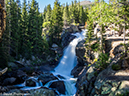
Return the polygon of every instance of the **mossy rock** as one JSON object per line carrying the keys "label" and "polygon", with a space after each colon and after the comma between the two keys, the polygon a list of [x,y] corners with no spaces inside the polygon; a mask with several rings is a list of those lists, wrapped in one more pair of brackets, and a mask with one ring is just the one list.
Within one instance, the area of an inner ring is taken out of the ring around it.
{"label": "mossy rock", "polygon": [[121,66],[118,64],[113,64],[112,67],[113,70],[117,71],[121,69]]}

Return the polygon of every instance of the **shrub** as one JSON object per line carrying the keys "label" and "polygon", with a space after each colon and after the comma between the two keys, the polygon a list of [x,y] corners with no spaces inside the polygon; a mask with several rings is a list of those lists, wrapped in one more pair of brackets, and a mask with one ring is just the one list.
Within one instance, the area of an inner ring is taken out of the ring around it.
{"label": "shrub", "polygon": [[100,69],[101,70],[105,69],[105,67],[106,69],[109,63],[109,58],[108,54],[101,53],[99,56],[99,58],[97,62],[96,61],[96,66],[95,67]]}
{"label": "shrub", "polygon": [[117,71],[121,69],[121,66],[118,64],[113,64],[112,67],[113,70]]}
{"label": "shrub", "polygon": [[91,44],[91,49],[96,52],[97,50],[98,52],[99,46],[100,46],[98,42],[94,43],[92,46]]}

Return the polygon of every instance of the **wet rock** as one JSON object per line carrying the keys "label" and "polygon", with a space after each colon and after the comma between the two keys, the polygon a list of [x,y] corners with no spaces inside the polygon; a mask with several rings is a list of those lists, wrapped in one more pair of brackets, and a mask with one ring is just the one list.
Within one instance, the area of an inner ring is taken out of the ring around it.
{"label": "wet rock", "polygon": [[78,60],[78,65],[83,66],[86,62],[86,58],[84,56],[86,51],[85,46],[85,40],[82,41],[81,41],[77,44],[76,48],[75,52],[76,50],[77,62]]}
{"label": "wet rock", "polygon": [[67,44],[68,46],[70,42],[75,38],[77,37],[73,35],[72,36],[70,32],[65,32],[62,36],[61,38],[62,40],[61,44],[63,48],[67,46]]}
{"label": "wet rock", "polygon": [[41,88],[42,89],[30,90],[29,92],[31,96],[55,96],[55,95],[54,91],[49,89],[45,89]]}
{"label": "wet rock", "polygon": [[2,87],[4,86],[0,86],[0,93],[3,93],[8,91],[9,90],[6,86]]}
{"label": "wet rock", "polygon": [[6,85],[13,85],[16,80],[16,78],[12,77],[10,78],[6,78],[3,82],[4,87]]}
{"label": "wet rock", "polygon": [[52,80],[58,80],[57,76],[56,78],[52,73],[44,73],[38,76],[38,80],[42,80],[41,81],[43,84],[44,85],[48,82]]}
{"label": "wet rock", "polygon": [[65,94],[66,91],[65,86],[63,81],[56,81],[52,83],[49,87],[50,88],[56,89],[60,94]]}
{"label": "wet rock", "polygon": [[16,77],[16,83],[19,84],[24,82],[28,77],[26,73],[21,70],[17,70],[16,73],[15,79]]}
{"label": "wet rock", "polygon": [[66,79],[66,78],[60,75],[56,75],[61,79]]}
{"label": "wet rock", "polygon": [[27,86],[34,87],[36,86],[36,82],[37,84],[38,82],[39,81],[33,78],[29,78],[31,79],[27,79],[25,82],[26,87]]}
{"label": "wet rock", "polygon": [[52,44],[53,49],[54,48],[58,48],[58,45],[54,43],[55,44]]}
{"label": "wet rock", "polygon": [[71,71],[71,75],[75,76],[73,77],[78,77],[80,72],[81,72],[84,66],[75,66],[73,70]]}

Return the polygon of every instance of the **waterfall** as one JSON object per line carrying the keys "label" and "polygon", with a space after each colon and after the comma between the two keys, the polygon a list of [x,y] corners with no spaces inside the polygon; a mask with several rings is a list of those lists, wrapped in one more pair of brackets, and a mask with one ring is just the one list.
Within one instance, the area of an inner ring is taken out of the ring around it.
{"label": "waterfall", "polygon": [[[71,71],[75,66],[77,63],[77,61],[75,49],[77,44],[85,38],[85,34],[87,30],[84,30],[80,33],[71,34],[77,36],[75,37],[77,38],[73,39],[64,51],[64,54],[61,59],[58,65],[55,69],[55,72],[51,72],[56,76],[57,76],[58,79],[64,81],[66,91],[65,94],[67,95],[60,95],[63,96],[74,96],[76,92],[76,88],[75,86],[77,79],[78,78],[73,78],[73,76],[71,76]],[[22,90],[26,90],[37,89],[43,86],[41,82],[42,81],[37,81],[39,82],[36,82],[36,86],[34,87],[27,87],[25,84],[25,82],[22,84],[15,85],[15,86],[20,87],[24,87],[20,89]],[[59,80],[53,80],[49,82],[44,85],[44,87],[48,87],[54,82]],[[31,77],[28,79],[35,79],[35,81],[39,80],[37,79],[39,78]],[[62,79],[58,77],[58,75],[62,76],[66,79]]]}
{"label": "waterfall", "polygon": [[71,74],[71,70],[74,68],[77,63],[76,54],[75,50],[76,46],[78,43],[78,42],[82,41],[85,37],[86,30],[84,30],[80,33],[71,34],[76,36],[76,38],[72,40],[68,46],[64,51],[64,54],[61,59],[58,66],[55,68],[55,72],[52,73],[55,75],[59,74],[67,79],[64,80],[64,82],[66,90],[66,95],[69,96],[74,95],[76,92],[75,84],[77,79],[76,78],[72,78]]}

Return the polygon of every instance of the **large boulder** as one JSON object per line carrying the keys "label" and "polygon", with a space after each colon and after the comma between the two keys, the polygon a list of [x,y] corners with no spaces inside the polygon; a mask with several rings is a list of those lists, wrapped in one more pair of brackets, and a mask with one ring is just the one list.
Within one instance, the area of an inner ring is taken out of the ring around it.
{"label": "large boulder", "polygon": [[81,41],[77,44],[76,48],[75,52],[76,51],[77,60],[79,65],[84,65],[86,62],[86,58],[84,57],[85,55],[86,50],[85,45],[85,40],[82,41]]}
{"label": "large boulder", "polygon": [[42,80],[41,81],[43,84],[44,85],[48,82],[54,80],[58,80],[57,76],[56,78],[52,73],[44,73],[38,76],[38,80]]}
{"label": "large boulder", "polygon": [[65,94],[66,90],[65,88],[64,81],[54,81],[56,82],[52,82],[52,84],[48,87],[51,88],[55,89],[61,94]]}

